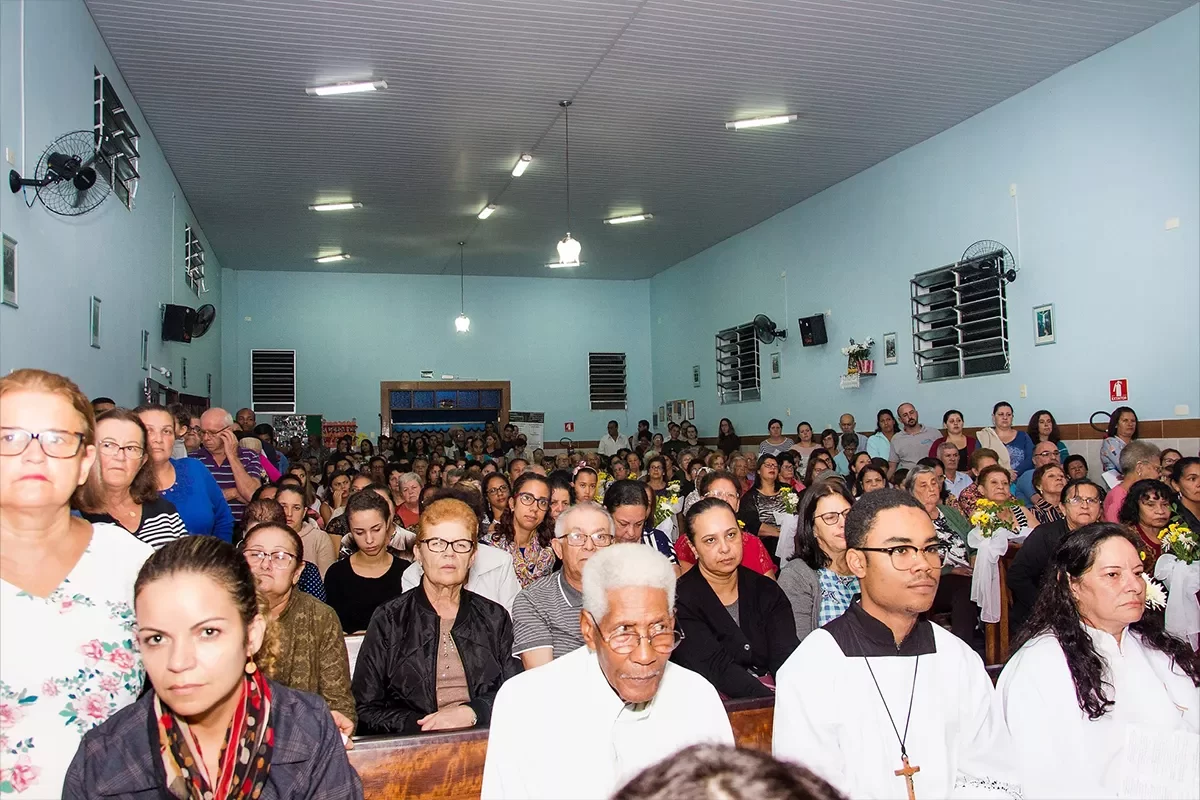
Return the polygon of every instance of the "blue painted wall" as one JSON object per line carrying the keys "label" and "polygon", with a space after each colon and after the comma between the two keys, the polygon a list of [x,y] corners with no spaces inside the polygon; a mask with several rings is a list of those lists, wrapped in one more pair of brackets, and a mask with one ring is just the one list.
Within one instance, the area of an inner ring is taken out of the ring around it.
{"label": "blue painted wall", "polygon": [[[122,404],[135,404],[144,373],[140,367],[140,330],[151,330],[150,362],[173,370],[175,388],[181,388],[180,358],[188,358],[188,393],[206,394],[206,373],[213,373],[214,395],[220,394],[220,312],[216,329],[189,345],[160,343],[161,303],[174,301],[195,306],[207,301],[221,309],[220,265],[206,240],[209,292],[199,301],[185,285],[183,270],[183,227],[195,220],[148,126],[81,0],[5,0],[0,3],[0,147],[12,149],[16,167],[31,175],[42,152],[57,136],[93,125],[93,68],[106,74],[131,112],[141,135],[141,183],[132,212],[112,196],[91,213],[71,219],[53,215],[38,203],[30,208],[4,184],[0,192],[0,231],[18,241],[19,309],[0,305],[0,374],[25,365],[50,369],[73,377],[90,396],[109,395]],[[101,349],[89,347],[89,297],[102,298]],[[0,167],[6,179],[10,166],[0,154]]]}
{"label": "blue painted wall", "polygon": [[[546,412],[546,439],[560,439],[565,421],[575,422],[574,440],[602,437],[607,420],[616,418],[631,433],[639,418],[650,418],[650,342],[648,318],[648,282],[467,277],[465,299],[472,330],[464,335],[455,334],[453,322],[460,309],[458,277],[316,272],[224,271],[228,313],[223,331],[224,401],[231,408],[249,403],[250,350],[267,348],[296,349],[298,412],[323,414],[327,419],[358,419],[360,432],[379,432],[380,381],[418,380],[423,369],[464,378],[511,381],[511,409]],[[626,352],[629,412],[589,411],[587,360],[589,352]]]}
{"label": "blue painted wall", "polygon": [[[712,431],[722,415],[746,432],[764,432],[769,416],[784,416],[788,432],[803,418],[824,427],[845,410],[857,414],[860,430],[872,429],[876,409],[912,400],[932,426],[949,406],[964,410],[968,425],[989,424],[991,405],[1002,398],[1011,401],[1021,422],[1043,406],[1063,421],[1085,422],[1094,410],[1109,409],[1108,379],[1128,379],[1130,403],[1146,419],[1171,418],[1177,404],[1189,404],[1191,418],[1200,413],[1200,338],[1196,325],[1200,275],[1200,7],[1195,7],[1137,35],[651,279],[654,401],[695,397],[701,432]],[[1018,250],[1018,204],[1022,274],[1009,289],[1012,367],[1010,374],[918,385],[913,367],[908,280],[916,273],[952,262],[976,239],[997,239]],[[782,378],[773,381],[764,366],[762,403],[720,406],[715,396],[714,335],[718,329],[747,322],[760,312],[788,326],[788,342],[761,348],[765,365],[772,350],[782,352]],[[837,388],[846,364],[839,347],[868,336],[876,338],[877,375],[856,391]],[[1053,346],[1033,346],[1032,306],[1054,302],[1059,340]],[[828,311],[828,346],[803,348],[799,341],[797,318]],[[899,365],[883,367],[881,335],[898,332]],[[704,388],[692,389],[691,365],[700,364]],[[1176,216],[1181,225],[1166,231],[1165,221]]]}

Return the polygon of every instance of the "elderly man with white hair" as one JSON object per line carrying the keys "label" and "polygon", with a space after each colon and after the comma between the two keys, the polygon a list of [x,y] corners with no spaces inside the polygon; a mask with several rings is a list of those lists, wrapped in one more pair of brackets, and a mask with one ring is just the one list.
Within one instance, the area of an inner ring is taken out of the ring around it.
{"label": "elderly man with white hair", "polygon": [[193,455],[209,469],[228,503],[235,523],[240,522],[245,507],[267,476],[257,453],[239,445],[235,430],[234,418],[224,408],[214,407],[205,411],[200,418],[201,448]]}
{"label": "elderly man with white hair", "polygon": [[[582,573],[582,608],[579,619],[584,646],[537,669],[512,677],[502,687],[493,706],[481,796],[483,800],[518,798],[606,798],[641,770],[695,743],[733,744],[732,728],[716,690],[703,677],[668,660],[681,639],[674,622],[675,571],[665,556],[638,543],[609,545],[589,559]],[[536,741],[537,765],[531,765],[528,754]]]}

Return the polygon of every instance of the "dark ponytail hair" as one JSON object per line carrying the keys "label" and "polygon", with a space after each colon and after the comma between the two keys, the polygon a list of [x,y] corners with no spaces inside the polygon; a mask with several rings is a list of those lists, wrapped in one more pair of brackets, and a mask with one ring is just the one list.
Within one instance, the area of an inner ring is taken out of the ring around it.
{"label": "dark ponytail hair", "polygon": [[[1098,549],[1105,540],[1117,537],[1126,539],[1136,550],[1139,546],[1125,527],[1111,523],[1093,523],[1069,534],[1062,540],[1054,555],[1048,580],[1043,585],[1030,617],[1014,643],[1014,650],[1040,634],[1050,634],[1056,637],[1065,655],[1080,707],[1092,721],[1102,717],[1115,702],[1106,693],[1104,684],[1105,662],[1096,650],[1091,637],[1086,630],[1071,592],[1071,584],[1093,567]],[[1165,632],[1163,610],[1146,609],[1140,621],[1129,624],[1129,630],[1137,633],[1148,648],[1162,652],[1170,657],[1172,666],[1177,666],[1200,687],[1200,656],[1186,643]]]}
{"label": "dark ponytail hair", "polygon": [[[279,643],[276,623],[269,618],[266,600],[258,591],[254,575],[244,556],[232,545],[212,536],[185,536],[169,543],[152,554],[142,566],[135,581],[134,592],[135,603],[138,596],[150,583],[184,573],[204,575],[229,593],[246,630],[256,617],[261,615],[267,624],[262,643],[252,660],[270,678],[279,654]],[[255,527],[251,532],[268,527],[275,527],[295,535],[290,529],[270,522]]]}

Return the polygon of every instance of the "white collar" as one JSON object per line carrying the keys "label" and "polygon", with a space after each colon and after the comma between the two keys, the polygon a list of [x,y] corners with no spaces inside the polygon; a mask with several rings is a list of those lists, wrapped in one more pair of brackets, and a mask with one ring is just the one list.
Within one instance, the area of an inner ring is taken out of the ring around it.
{"label": "white collar", "polygon": [[1120,642],[1110,633],[1093,627],[1084,623],[1083,627],[1092,639],[1097,649],[1106,654],[1114,653],[1119,656],[1124,656],[1123,649],[1130,639],[1131,635],[1127,625],[1122,631]]}

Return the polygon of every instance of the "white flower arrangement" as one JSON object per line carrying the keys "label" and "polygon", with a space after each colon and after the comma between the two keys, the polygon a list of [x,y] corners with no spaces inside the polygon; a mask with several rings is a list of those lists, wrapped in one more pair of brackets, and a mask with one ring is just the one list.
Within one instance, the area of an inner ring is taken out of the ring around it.
{"label": "white flower arrangement", "polygon": [[1145,605],[1147,609],[1155,610],[1159,610],[1165,607],[1167,600],[1166,592],[1161,584],[1147,573],[1143,572],[1142,577],[1146,585]]}
{"label": "white flower arrangement", "polygon": [[784,507],[785,513],[793,515],[797,513],[798,504],[799,500],[798,495],[791,487],[780,487],[778,493]]}
{"label": "white flower arrangement", "polygon": [[847,347],[841,348],[841,353],[849,358],[856,360],[866,360],[870,355],[871,349],[875,344],[872,337],[868,337],[863,341],[857,343],[855,339],[851,338]]}

